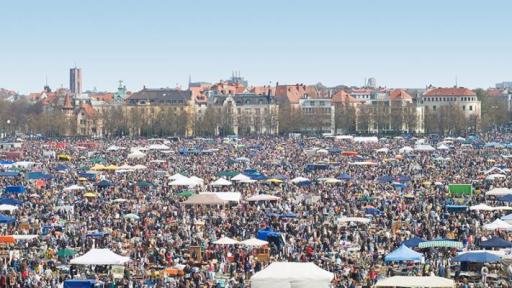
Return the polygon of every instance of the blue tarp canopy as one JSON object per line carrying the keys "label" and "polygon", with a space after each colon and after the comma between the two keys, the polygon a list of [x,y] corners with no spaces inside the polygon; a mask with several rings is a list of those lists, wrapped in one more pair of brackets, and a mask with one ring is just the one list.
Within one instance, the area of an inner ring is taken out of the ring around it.
{"label": "blue tarp canopy", "polygon": [[488,252],[483,251],[473,252],[469,251],[471,252],[468,252],[462,253],[452,259],[453,262],[463,262],[484,263],[490,263],[499,262],[501,259],[501,257],[495,254]]}
{"label": "blue tarp canopy", "polygon": [[411,177],[406,175],[401,175],[403,176],[399,176],[398,179],[401,182],[405,182],[412,181],[412,178]]}
{"label": "blue tarp canopy", "polygon": [[446,210],[447,208],[448,212],[462,212],[466,211],[468,207],[465,205],[446,205]]}
{"label": "blue tarp canopy", "polygon": [[512,220],[512,214],[508,214],[508,215],[501,217],[501,220],[508,221],[508,220]]}
{"label": "blue tarp canopy", "polygon": [[52,175],[43,173],[44,172],[30,172],[26,174],[26,177],[30,180],[47,179],[52,179],[53,177]]}
{"label": "blue tarp canopy", "polygon": [[15,205],[22,205],[23,203],[23,201],[15,199],[9,198],[0,198],[0,204]]}
{"label": "blue tarp canopy", "polygon": [[329,164],[319,163],[309,163],[311,164],[306,164],[305,169],[304,167],[305,172],[313,171],[318,170],[324,170],[329,169]]}
{"label": "blue tarp canopy", "polygon": [[13,217],[5,216],[7,215],[0,214],[0,223],[3,224],[11,224],[15,222],[15,218]]}
{"label": "blue tarp canopy", "polygon": [[381,212],[379,209],[372,207],[368,207],[366,208],[365,209],[365,214],[378,215],[382,214],[382,210]]}
{"label": "blue tarp canopy", "polygon": [[259,172],[255,169],[247,169],[243,171],[243,174],[249,177],[253,180],[265,180],[269,178]]}
{"label": "blue tarp canopy", "polygon": [[413,237],[403,242],[402,245],[404,245],[410,248],[414,248],[418,246],[419,243],[425,242],[425,240],[421,238],[417,237]]}
{"label": "blue tarp canopy", "polygon": [[512,247],[512,242],[511,242],[499,237],[494,237],[486,241],[482,241],[480,244],[480,247],[485,248],[508,248]]}
{"label": "blue tarp canopy", "polygon": [[263,240],[267,241],[270,238],[274,238],[279,237],[282,235],[278,232],[272,231],[271,228],[267,227],[267,228],[259,230],[257,233],[257,237],[259,240]]}
{"label": "blue tarp canopy", "polygon": [[328,148],[327,150],[332,154],[338,154],[342,152],[343,151],[339,148],[334,147],[332,148]]}
{"label": "blue tarp canopy", "polygon": [[109,234],[105,232],[92,232],[94,233],[90,233],[86,235],[86,238],[102,238]]}
{"label": "blue tarp canopy", "polygon": [[345,173],[341,173],[337,178],[343,180],[351,180],[352,178],[351,176],[344,172]]}
{"label": "blue tarp canopy", "polygon": [[112,186],[112,183],[110,181],[106,180],[103,180],[101,181],[96,185],[101,188],[106,188]]}
{"label": "blue tarp canopy", "polygon": [[6,171],[4,172],[0,172],[0,177],[16,177],[20,175],[20,173],[15,171]]}
{"label": "blue tarp canopy", "polygon": [[512,202],[512,194],[507,194],[509,195],[506,195],[498,197],[497,198],[498,201],[508,202]]}
{"label": "blue tarp canopy", "polygon": [[382,183],[380,184],[391,183],[393,182],[393,178],[391,176],[387,175],[383,176],[377,178],[377,182]]}
{"label": "blue tarp canopy", "polygon": [[0,161],[0,165],[11,165],[15,163],[16,162],[4,160],[2,161]]}
{"label": "blue tarp canopy", "polygon": [[400,247],[393,251],[389,254],[385,256],[385,262],[394,262],[409,261],[413,261],[417,262],[421,261],[421,260],[423,256],[422,254],[415,251],[402,244]]}
{"label": "blue tarp canopy", "polygon": [[282,214],[276,213],[270,213],[266,214],[270,217],[285,218],[295,218],[298,216],[295,213],[291,212],[288,212],[284,213],[280,213]]}
{"label": "blue tarp canopy", "polygon": [[179,148],[179,154],[184,155],[188,155],[189,151],[189,149],[187,148]]}
{"label": "blue tarp canopy", "polygon": [[81,177],[86,178],[90,180],[96,180],[96,174],[94,173],[79,173],[78,176]]}
{"label": "blue tarp canopy", "polygon": [[22,185],[18,186],[7,186],[4,191],[6,192],[4,193],[24,193],[26,191],[24,186],[20,186]]}
{"label": "blue tarp canopy", "polygon": [[63,286],[63,288],[91,288],[95,286],[96,282],[97,281],[93,279],[89,279],[81,280],[73,279],[71,280],[65,280]]}
{"label": "blue tarp canopy", "polygon": [[54,168],[58,171],[64,171],[69,169],[70,168],[66,165],[60,164],[58,165]]}

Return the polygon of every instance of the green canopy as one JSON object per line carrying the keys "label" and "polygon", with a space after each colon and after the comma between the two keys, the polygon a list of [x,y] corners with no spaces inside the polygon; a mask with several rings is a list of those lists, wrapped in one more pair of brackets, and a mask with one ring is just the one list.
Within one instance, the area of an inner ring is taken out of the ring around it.
{"label": "green canopy", "polygon": [[67,248],[63,249],[59,249],[57,253],[57,256],[62,257],[70,257],[75,255],[77,253],[74,250]]}
{"label": "green canopy", "polygon": [[94,158],[90,159],[90,162],[97,164],[100,163],[105,163],[105,159],[97,157],[98,158]]}
{"label": "green canopy", "polygon": [[460,195],[472,195],[473,189],[471,184],[449,184],[449,191],[451,194]]}
{"label": "green canopy", "polygon": [[181,197],[187,197],[187,198],[193,195],[193,192],[191,191],[183,191],[177,194],[177,195]]}
{"label": "green canopy", "polygon": [[230,170],[226,170],[224,171],[223,171],[217,174],[218,177],[226,177],[230,178],[235,176],[239,174],[239,172],[237,171]]}
{"label": "green canopy", "polygon": [[150,182],[146,181],[138,181],[137,184],[139,188],[147,188],[153,186],[154,186],[154,184]]}

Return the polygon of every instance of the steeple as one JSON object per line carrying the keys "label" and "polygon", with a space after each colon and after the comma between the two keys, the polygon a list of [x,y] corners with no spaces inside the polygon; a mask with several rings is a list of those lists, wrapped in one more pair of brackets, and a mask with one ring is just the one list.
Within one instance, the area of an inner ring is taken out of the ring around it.
{"label": "steeple", "polygon": [[73,110],[73,107],[71,97],[69,93],[66,93],[62,109],[66,111]]}

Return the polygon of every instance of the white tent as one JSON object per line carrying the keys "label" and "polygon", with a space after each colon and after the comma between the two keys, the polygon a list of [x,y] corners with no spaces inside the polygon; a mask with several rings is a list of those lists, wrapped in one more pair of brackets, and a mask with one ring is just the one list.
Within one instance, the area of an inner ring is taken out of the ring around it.
{"label": "white tent", "polygon": [[231,177],[231,181],[237,181],[246,180],[250,180],[251,178],[241,173],[237,175],[232,178]]}
{"label": "white tent", "polygon": [[187,179],[189,179],[189,178],[181,174],[177,173],[178,174],[175,174],[169,177],[170,180]]}
{"label": "white tent", "polygon": [[96,249],[94,248],[89,251],[83,255],[75,258],[70,261],[70,264],[79,265],[122,265],[130,261],[130,258],[116,254],[109,249]]}
{"label": "white tent", "polygon": [[501,196],[505,195],[512,194],[512,189],[501,187],[503,188],[494,188],[485,193],[487,194],[485,195],[492,196]]}
{"label": "white tent", "polygon": [[29,168],[35,165],[36,164],[35,162],[27,161],[19,161],[15,163],[14,166],[19,167],[25,168]]}
{"label": "white tent", "polygon": [[342,217],[337,219],[337,222],[341,223],[350,222],[360,223],[367,224],[371,221],[369,218],[359,217]]}
{"label": "white tent", "polygon": [[489,180],[493,180],[501,178],[506,178],[506,175],[500,174],[491,174],[489,175],[484,179]]}
{"label": "white tent", "polygon": [[85,187],[84,186],[76,185],[77,184],[73,185],[67,187],[62,190],[66,191],[70,191],[85,190]]}
{"label": "white tent", "polygon": [[221,237],[221,238],[213,242],[214,244],[221,245],[232,245],[239,244],[239,241],[232,239],[228,237]]}
{"label": "white tent", "polygon": [[204,180],[196,176],[191,176],[189,179],[193,181],[198,185],[204,185]]}
{"label": "white tent", "polygon": [[170,150],[170,147],[166,145],[162,144],[153,144],[148,147],[149,150]]}
{"label": "white tent", "polygon": [[265,201],[276,201],[281,199],[281,198],[276,196],[265,194],[256,194],[258,195],[254,195],[246,199],[246,200],[250,202]]}
{"label": "white tent", "polygon": [[370,136],[368,137],[354,137],[353,140],[354,142],[363,143],[376,143],[378,142],[378,138],[374,136]]}
{"label": "white tent", "polygon": [[244,180],[239,180],[238,183],[247,184],[254,183],[258,181],[251,179],[242,179]]}
{"label": "white tent", "polygon": [[491,223],[486,224],[482,227],[486,230],[512,230],[512,225],[500,219],[497,219]]}
{"label": "white tent", "polygon": [[202,192],[198,194],[213,194],[217,196],[219,198],[226,201],[231,202],[236,202],[236,203],[240,202],[241,198],[241,193],[239,192]]}
{"label": "white tent", "polygon": [[384,147],[384,148],[377,149],[376,152],[379,153],[387,153],[389,152],[389,148]]}
{"label": "white tent", "polygon": [[106,150],[107,151],[117,151],[122,149],[124,148],[114,145],[109,146]]}
{"label": "white tent", "polygon": [[14,205],[5,204],[1,204],[0,207],[0,211],[6,211],[13,212],[13,211],[18,209],[18,207]]}
{"label": "white tent", "polygon": [[415,150],[412,147],[406,146],[404,147],[400,149],[399,148],[399,153],[403,154],[407,154],[412,152]]}
{"label": "white tent", "polygon": [[169,185],[174,186],[182,186],[193,187],[199,185],[195,180],[185,177],[181,178],[179,178],[171,182]]}
{"label": "white tent", "polygon": [[223,178],[220,178],[215,181],[209,184],[212,186],[228,186],[232,185],[232,182]]}
{"label": "white tent", "polygon": [[268,244],[268,242],[266,241],[255,238],[251,238],[240,242],[239,244],[252,247],[260,247]]}
{"label": "white tent", "polygon": [[128,155],[128,158],[131,159],[141,159],[145,157],[146,155],[146,154],[138,150],[134,151]]}
{"label": "white tent", "polygon": [[437,149],[440,150],[448,150],[450,149],[449,146],[445,145],[446,144],[442,144],[438,146]]}
{"label": "white tent", "polygon": [[426,144],[419,144],[421,145],[416,145],[414,149],[415,151],[424,152],[430,152],[435,151],[435,148],[430,145]]}
{"label": "white tent", "polygon": [[376,283],[375,287],[408,287],[415,288],[419,287],[432,288],[451,288],[456,286],[454,280],[441,277],[433,276],[394,276],[387,278],[381,280]]}
{"label": "white tent", "polygon": [[264,269],[252,276],[250,280],[252,288],[308,288],[312,287],[319,288],[326,288],[330,287],[331,282],[334,277],[333,273],[327,271],[319,267],[313,263],[283,262],[274,262]]}
{"label": "white tent", "polygon": [[336,137],[335,135],[335,140],[353,140],[354,137],[349,135],[337,135]]}
{"label": "white tent", "polygon": [[307,182],[311,181],[307,178],[303,177],[297,177],[289,181],[292,183],[300,183]]}
{"label": "white tent", "polygon": [[495,208],[483,203],[482,204],[474,205],[475,206],[470,206],[470,210],[483,211],[494,211],[495,209]]}

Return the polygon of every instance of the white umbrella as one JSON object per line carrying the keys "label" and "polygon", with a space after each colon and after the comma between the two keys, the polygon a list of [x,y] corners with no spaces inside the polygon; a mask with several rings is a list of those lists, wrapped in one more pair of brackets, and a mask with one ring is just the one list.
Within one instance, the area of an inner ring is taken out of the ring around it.
{"label": "white umbrella", "polygon": [[232,245],[239,244],[239,241],[232,239],[228,237],[223,237],[212,243],[219,245]]}
{"label": "white umbrella", "polygon": [[497,219],[491,223],[486,224],[482,227],[486,230],[512,230],[512,225],[500,219]]}
{"label": "white umbrella", "polygon": [[123,218],[128,219],[139,220],[140,218],[139,216],[133,213],[131,213],[123,215]]}
{"label": "white umbrella", "polygon": [[455,281],[450,279],[434,276],[394,276],[380,280],[376,283],[375,287],[414,287],[437,288],[450,288],[455,287]]}
{"label": "white umbrella", "polygon": [[189,179],[196,183],[198,185],[202,185],[204,184],[204,180],[196,176],[191,176]]}
{"label": "white umbrella", "polygon": [[268,244],[268,242],[266,241],[255,238],[251,238],[240,242],[239,244],[247,246],[256,247],[260,247]]}
{"label": "white umbrella", "polygon": [[512,189],[501,187],[503,188],[494,188],[485,193],[487,194],[485,195],[496,196],[501,196],[505,195],[512,194]]}
{"label": "white umbrella", "polygon": [[170,150],[170,147],[166,145],[162,144],[153,144],[148,147],[149,150]]}
{"label": "white umbrella", "polygon": [[169,177],[170,180],[187,179],[189,178],[179,173],[176,174]]}
{"label": "white umbrella", "polygon": [[440,150],[449,150],[449,146],[445,145],[446,144],[442,144],[438,146],[437,149]]}
{"label": "white umbrella", "polygon": [[311,181],[307,178],[303,177],[297,177],[289,181],[292,183],[300,183],[307,182]]}
{"label": "white umbrella", "polygon": [[265,201],[276,201],[281,199],[281,198],[276,196],[265,194],[256,194],[258,195],[254,195],[246,199],[246,200],[250,202]]}
{"label": "white umbrella", "polygon": [[63,189],[65,191],[70,191],[85,190],[85,187],[83,186],[78,185],[74,184],[74,185],[69,186]]}
{"label": "white umbrella", "polygon": [[376,152],[379,153],[387,153],[389,152],[389,148],[384,147],[384,148],[377,149]]}
{"label": "white umbrella", "polygon": [[215,181],[209,184],[212,186],[228,186],[232,185],[232,181],[231,183],[230,181],[223,178],[220,178]]}
{"label": "white umbrella", "polygon": [[136,166],[135,164],[132,168],[136,170],[144,170],[148,168],[144,165],[138,164]]}
{"label": "white umbrella", "polygon": [[186,177],[182,178],[180,178],[173,181],[168,185],[175,186],[186,186],[190,187],[197,186],[198,184],[196,181]]}
{"label": "white umbrella", "polygon": [[367,224],[371,221],[369,218],[359,217],[342,217],[337,219],[337,221],[341,223],[350,222],[360,223]]}
{"label": "white umbrella", "polygon": [[141,159],[145,157],[146,155],[146,154],[142,152],[137,150],[138,151],[135,151],[129,154],[128,157],[130,159]]}
{"label": "white umbrella", "polygon": [[412,147],[406,146],[404,147],[400,149],[399,148],[399,153],[403,154],[407,154],[412,152],[415,150]]}

